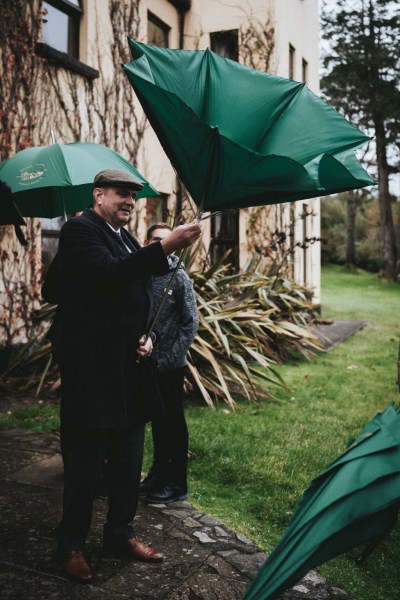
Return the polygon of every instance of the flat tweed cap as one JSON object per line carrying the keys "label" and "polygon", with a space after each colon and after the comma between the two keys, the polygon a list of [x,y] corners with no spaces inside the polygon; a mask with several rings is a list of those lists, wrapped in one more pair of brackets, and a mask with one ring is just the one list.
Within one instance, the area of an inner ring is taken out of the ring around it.
{"label": "flat tweed cap", "polygon": [[125,186],[138,191],[143,189],[144,185],[132,174],[130,172],[118,169],[106,169],[96,174],[94,181],[94,187],[102,187]]}

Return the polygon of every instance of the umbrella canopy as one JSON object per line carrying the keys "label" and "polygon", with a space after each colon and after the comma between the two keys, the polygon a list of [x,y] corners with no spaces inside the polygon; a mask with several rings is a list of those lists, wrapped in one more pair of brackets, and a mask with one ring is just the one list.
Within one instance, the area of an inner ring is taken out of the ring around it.
{"label": "umbrella canopy", "polygon": [[77,142],[68,144],[53,144],[49,146],[28,148],[22,151],[0,164],[0,177],[11,189],[14,201],[23,216],[52,218],[83,210],[91,204],[94,176],[102,170],[110,168],[126,170],[133,174],[144,186],[142,190],[136,194],[136,198],[160,195],[144,177],[126,160],[116,152],[100,144]]}
{"label": "umbrella canopy", "polygon": [[354,151],[369,139],[308,89],[305,84],[260,72],[224,58],[210,51],[173,50],[145,45],[129,39],[133,61],[123,66],[148,118],[172,164],[196,203],[206,210],[273,204],[325,195],[370,185],[374,183],[355,157]]}
{"label": "umbrella canopy", "polygon": [[395,523],[400,503],[400,411],[390,406],[384,412],[379,414],[370,422],[348,450],[340,457],[320,476],[314,480],[302,498],[289,524],[280,541],[261,568],[242,600],[271,600],[277,598],[282,592],[301,579],[310,569],[351,548],[384,537]]}

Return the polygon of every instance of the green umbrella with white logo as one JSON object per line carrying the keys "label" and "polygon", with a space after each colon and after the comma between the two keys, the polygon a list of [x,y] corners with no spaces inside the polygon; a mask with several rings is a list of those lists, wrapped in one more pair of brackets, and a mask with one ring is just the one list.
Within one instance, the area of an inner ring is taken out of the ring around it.
{"label": "green umbrella with white logo", "polygon": [[136,198],[160,195],[155,189],[128,161],[115,151],[102,145],[94,143],[75,142],[68,144],[55,143],[48,146],[27,148],[0,164],[0,179],[8,185],[12,193],[12,199],[24,217],[41,217],[52,218],[83,210],[92,204],[93,179],[98,172],[110,168],[125,170],[134,175],[144,188],[136,194]]}

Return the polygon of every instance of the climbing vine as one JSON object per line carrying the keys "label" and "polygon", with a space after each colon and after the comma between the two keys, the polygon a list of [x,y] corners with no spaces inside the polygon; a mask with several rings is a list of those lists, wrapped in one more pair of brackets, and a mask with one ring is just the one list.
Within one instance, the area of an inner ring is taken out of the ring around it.
{"label": "climbing vine", "polygon": [[[77,141],[104,143],[135,164],[146,126],[146,119],[134,98],[133,91],[127,83],[121,64],[129,60],[126,36],[138,37],[140,24],[139,11],[140,0],[133,2],[109,0],[109,23],[98,3],[91,3],[89,19],[95,19],[94,34],[86,53],[89,66],[98,71],[99,77],[87,77],[43,54],[40,49],[42,21],[47,19],[41,0],[12,0],[2,11],[2,25],[0,33],[0,75],[2,84],[0,88],[0,160],[4,160],[27,147],[51,144],[53,134],[57,142],[67,143]],[[26,219],[27,225],[24,231],[28,244],[25,248],[20,246],[10,226],[0,226],[0,308],[5,316],[0,331],[0,345],[26,340],[35,328],[34,315],[40,304],[41,256],[41,228],[39,219]],[[134,231],[137,224],[137,213],[129,227]],[[108,40],[104,39],[105,31],[109,31]]]}

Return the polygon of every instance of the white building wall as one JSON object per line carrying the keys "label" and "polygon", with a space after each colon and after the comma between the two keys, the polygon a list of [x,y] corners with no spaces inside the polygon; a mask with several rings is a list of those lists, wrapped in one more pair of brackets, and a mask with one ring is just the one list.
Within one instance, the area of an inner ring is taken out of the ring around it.
{"label": "white building wall", "polygon": [[[84,13],[80,27],[80,62],[99,71],[99,77],[92,81],[66,68],[49,64],[47,79],[39,79],[41,85],[34,88],[39,117],[32,133],[34,146],[50,143],[50,127],[55,130],[56,140],[67,143],[76,140],[106,143],[129,158],[130,150],[123,132],[124,99],[135,94],[127,81],[122,94],[113,94],[120,65],[115,63],[115,45],[119,40],[115,33],[118,29],[111,21],[110,0],[83,0]],[[205,48],[210,44],[209,33],[239,28],[251,21],[265,24],[270,14],[275,32],[275,51],[270,72],[287,77],[289,73],[289,43],[296,49],[294,77],[300,80],[303,57],[308,63],[308,83],[313,91],[318,91],[318,0],[192,0],[191,9],[185,14],[184,47],[188,49]],[[140,24],[138,39],[147,42],[147,15],[149,10],[170,27],[169,44],[170,48],[178,48],[180,43],[180,17],[177,9],[167,0],[142,0],[138,2],[123,0],[119,6],[118,17],[121,21],[120,38],[135,31],[136,23],[132,22],[130,28],[122,16],[139,9]],[[176,190],[176,176],[155,135],[149,125],[137,161],[138,167],[157,189],[173,198]],[[320,247],[317,242],[306,256],[306,270],[302,265],[304,253],[297,249],[294,264],[294,273],[299,282],[314,287],[315,299],[319,300]],[[40,262],[39,233],[32,224],[33,251],[29,253],[33,262],[20,277],[24,285],[34,281],[32,303],[38,302],[38,291]],[[240,219],[240,262],[243,267],[250,253],[246,230],[249,223],[249,211],[242,209]],[[307,237],[319,236],[319,204],[317,199],[308,205],[314,207],[307,223]],[[278,208],[281,222],[288,221],[289,207]],[[210,241],[210,226],[206,221],[203,239],[207,247]],[[117,132],[107,130],[108,120],[118,124]],[[141,217],[142,228],[138,234],[143,240],[146,227],[145,220]],[[119,119],[108,119],[109,104]],[[146,213],[144,200],[136,206],[138,212]],[[303,202],[297,202],[294,210],[301,215]],[[298,224],[296,235],[301,240],[304,231]],[[135,123],[133,118],[132,126],[127,128],[135,136]],[[124,61],[129,62],[129,51],[126,43],[126,57]],[[0,285],[0,293],[6,289],[4,281]],[[26,115],[23,111],[18,117],[22,122]]]}
{"label": "white building wall", "polygon": [[[226,3],[221,0],[192,0],[191,9],[185,14],[184,49],[204,49],[210,46],[210,33],[223,30],[238,29],[251,19],[264,24],[270,16],[275,32],[275,45],[270,72],[285,77],[289,77],[289,44],[294,48],[293,79],[303,81],[303,60],[307,61],[307,85],[317,94],[319,89],[318,62],[318,0],[251,0]],[[176,176],[153,131],[149,125],[138,161],[138,167],[160,191],[173,198],[176,191]],[[293,270],[296,281],[313,289],[315,303],[320,301],[320,242],[310,244],[306,252],[300,247],[295,248]],[[179,15],[177,10],[168,0],[142,0],[140,4],[141,31],[140,41],[147,42],[147,12],[150,11],[170,27],[169,40],[169,48],[179,48]],[[319,237],[320,210],[319,199],[295,203],[294,210],[296,217],[295,228],[295,241],[302,244],[305,231],[308,239]],[[249,223],[248,211],[242,210],[240,214],[239,228],[240,266],[244,267],[249,258],[248,246],[246,233]],[[207,248],[210,241],[210,226],[207,222],[204,227],[203,240]],[[281,206],[285,222],[290,207]],[[305,209],[307,213],[306,224],[300,217]]]}
{"label": "white building wall", "polygon": [[[275,52],[275,68],[276,74],[288,78],[290,74],[289,63],[289,45],[294,49],[293,80],[303,81],[303,61],[307,61],[306,78],[307,85],[314,93],[319,94],[319,0],[274,0],[275,36],[276,45]],[[319,241],[313,242],[306,242],[307,249],[297,246],[295,250],[294,263],[294,276],[296,281],[309,287],[314,291],[314,299],[315,303],[320,303],[320,270],[321,250]],[[295,219],[295,242],[305,242],[304,237],[310,240],[320,237],[320,199],[296,202],[294,207]],[[304,210],[308,215],[304,221]]]}
{"label": "white building wall", "polygon": [[319,62],[318,41],[319,35],[318,0],[273,0],[274,7],[276,43],[275,60],[275,73],[284,77],[289,77],[289,43],[295,50],[295,57],[294,80],[302,82],[302,59],[306,60],[308,64],[308,70],[307,85],[317,94],[319,90]]}
{"label": "white building wall", "polygon": [[273,7],[274,0],[249,0],[245,2],[240,1],[227,3],[222,0],[193,0],[191,9],[187,17],[187,24],[185,32],[185,48],[190,49],[206,49],[209,45],[209,33],[233,29],[237,29],[250,20],[257,20],[264,23],[268,14]]}

